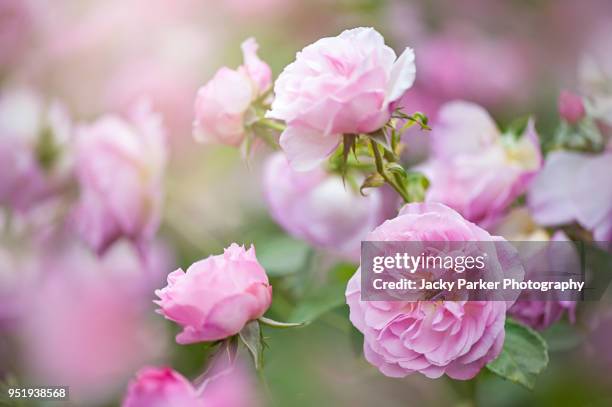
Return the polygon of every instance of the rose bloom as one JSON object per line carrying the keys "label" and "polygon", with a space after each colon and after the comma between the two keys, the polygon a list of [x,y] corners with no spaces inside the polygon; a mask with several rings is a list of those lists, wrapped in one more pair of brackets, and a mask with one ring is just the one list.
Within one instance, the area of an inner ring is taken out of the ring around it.
{"label": "rose bloom", "polygon": [[538,139],[533,123],[529,122],[523,134],[517,138],[510,134],[502,134],[486,111],[478,105],[466,102],[457,101],[444,104],[440,111],[438,120],[432,127],[431,157],[421,168],[430,180],[431,184],[427,192],[426,200],[432,202],[441,202],[456,210],[468,220],[487,226],[499,219],[514,200],[525,191],[541,164],[541,158]]}
{"label": "rose bloom", "polygon": [[370,190],[365,198],[357,192],[351,191],[349,185],[344,185],[340,177],[328,174],[321,168],[303,172],[296,172],[290,166],[284,154],[279,152],[269,157],[264,169],[263,186],[266,199],[272,217],[293,237],[307,241],[314,246],[334,251],[352,260],[358,261],[360,256],[360,244],[365,235],[383,220],[382,207],[382,197],[379,190]]}
{"label": "rose bloom", "polygon": [[161,126],[161,118],[150,111],[148,105],[143,103],[136,106],[127,121],[117,116],[107,115],[79,129],[77,136],[76,155],[76,174],[80,190],[80,195],[73,214],[73,225],[85,241],[98,253],[102,253],[113,243],[121,237],[125,237],[134,242],[138,247],[142,247],[152,239],[159,225],[162,200],[162,183],[166,157],[164,132]]}
{"label": "rose bloom", "polygon": [[[78,405],[100,404],[114,396],[123,384],[138,367],[151,362],[162,355],[165,340],[163,326],[152,320],[149,299],[144,287],[150,284],[147,277],[155,270],[149,268],[133,248],[126,244],[123,251],[115,246],[101,258],[92,254],[82,244],[62,248],[55,246],[35,251],[37,277],[30,286],[22,288],[18,331],[20,352],[29,382],[44,385],[51,383],[60,383],[70,387],[70,398]],[[25,270],[18,270],[22,275]]]}
{"label": "rose bloom", "polygon": [[258,406],[257,395],[252,382],[244,367],[239,361],[231,365],[226,361],[216,358],[200,385],[195,386],[179,373],[168,367],[146,367],[140,370],[135,379],[130,382],[122,407],[251,407]]}
{"label": "rose bloom", "polygon": [[1,92],[0,97],[0,205],[6,205],[18,211],[25,211],[54,193],[68,176],[68,162],[62,150],[71,137],[71,123],[66,111],[60,103],[54,102],[47,106],[40,96],[26,89],[17,89]]}
{"label": "rose bloom", "polygon": [[245,115],[254,100],[263,95],[271,87],[271,71],[268,65],[257,57],[258,44],[252,37],[241,44],[243,54],[244,64],[235,70],[225,67],[218,70],[210,81],[198,90],[195,104],[194,137],[199,141],[237,146],[241,144],[245,135]]}
{"label": "rose bloom", "polygon": [[135,379],[130,382],[126,396],[123,401],[122,407],[172,407],[176,406],[187,407],[205,407],[204,401],[198,397],[196,390],[188,380],[180,374],[168,367],[157,368],[153,367],[145,367],[138,372]]}
{"label": "rose bloom", "polygon": [[339,143],[344,133],[366,133],[378,130],[389,120],[395,103],[413,83],[415,76],[414,52],[408,47],[398,59],[392,48],[385,45],[383,37],[373,28],[357,28],[344,31],[338,37],[323,38],[308,46],[298,53],[295,61],[286,67],[275,82],[275,98],[267,117],[286,121],[288,128],[281,134],[280,143],[294,169],[301,170],[312,169],[332,152]]}
{"label": "rose bloom", "polygon": [[557,226],[577,222],[586,229],[592,232],[594,240],[601,242],[612,242],[612,184],[610,176],[612,172],[612,148],[600,154],[592,154],[563,151],[553,151],[547,157],[544,167],[535,179],[529,190],[528,197],[528,205],[536,222],[544,226]]}
{"label": "rose bloom", "polygon": [[167,286],[155,292],[160,299],[154,302],[160,306],[158,313],[182,326],[184,330],[175,338],[179,344],[218,340],[237,334],[247,322],[260,318],[270,306],[273,288],[269,285],[265,271],[256,258],[254,246],[248,250],[234,243],[223,251],[222,255],[211,256],[193,264],[185,272],[181,269],[176,270],[168,275]]}
{"label": "rose bloom", "polygon": [[[471,379],[489,362],[496,358],[501,351],[505,336],[504,325],[508,301],[361,301],[361,269],[358,270],[347,285],[346,297],[350,310],[350,319],[354,326],[364,334],[364,352],[366,359],[384,374],[391,377],[402,377],[415,372],[419,372],[430,378],[437,378],[445,374],[454,379],[463,380]],[[396,218],[386,221],[368,235],[367,241],[441,241],[504,242],[502,238],[490,235],[478,226],[466,220],[453,209],[438,203],[407,204]],[[514,265],[500,254],[494,258],[490,255],[487,270],[501,269],[506,277],[517,272]]]}
{"label": "rose bloom", "polygon": [[[557,232],[551,237],[546,230],[537,225],[531,217],[526,206],[512,210],[494,229],[495,233],[513,242],[519,253],[525,269],[526,279],[532,278],[539,279],[543,270],[554,270],[558,272],[575,273],[579,268],[577,252],[569,249],[569,245],[550,243],[548,242],[571,242],[563,232]],[[508,312],[516,319],[522,323],[538,330],[545,330],[567,314],[571,324],[575,321],[576,302],[559,299],[552,294],[547,297],[542,294],[535,295],[527,291],[523,291]]]}

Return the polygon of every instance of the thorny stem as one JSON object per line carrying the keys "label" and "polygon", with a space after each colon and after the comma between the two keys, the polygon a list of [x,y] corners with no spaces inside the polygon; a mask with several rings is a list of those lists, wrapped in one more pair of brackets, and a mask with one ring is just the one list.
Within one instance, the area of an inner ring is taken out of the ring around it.
{"label": "thorny stem", "polygon": [[412,201],[408,195],[394,180],[390,178],[386,171],[384,170],[383,161],[382,157],[378,148],[375,141],[371,140],[371,144],[374,154],[375,162],[377,171],[383,178],[403,199],[407,203]]}

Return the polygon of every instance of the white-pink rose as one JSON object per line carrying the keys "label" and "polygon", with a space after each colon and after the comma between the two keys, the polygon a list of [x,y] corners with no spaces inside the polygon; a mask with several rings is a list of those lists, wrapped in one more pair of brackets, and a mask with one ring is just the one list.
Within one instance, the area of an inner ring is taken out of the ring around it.
{"label": "white-pink rose", "polygon": [[238,146],[243,141],[245,134],[245,115],[254,100],[265,93],[271,87],[271,71],[268,65],[257,56],[258,45],[254,38],[248,38],[241,46],[243,54],[244,64],[236,70],[224,67],[218,70],[210,81],[198,90],[195,105],[194,136],[198,141]]}
{"label": "white-pink rose", "polygon": [[529,190],[528,197],[528,205],[536,222],[544,226],[557,226],[577,222],[586,229],[592,232],[594,240],[601,242],[608,247],[612,239],[612,150],[607,150],[600,154],[592,154],[564,151],[553,151],[547,157],[544,167],[534,180]]}
{"label": "white-pink rose", "polygon": [[298,170],[312,169],[335,149],[344,133],[368,133],[379,129],[389,120],[394,104],[414,82],[415,75],[414,52],[408,47],[398,59],[392,48],[385,45],[383,37],[373,28],[356,28],[342,32],[339,36],[320,39],[297,54],[296,60],[285,68],[275,83],[275,99],[267,117],[286,121],[288,128],[281,134],[280,143],[292,166]]}
{"label": "white-pink rose", "polygon": [[531,120],[522,135],[502,134],[491,117],[482,107],[469,102],[455,101],[443,105],[439,112],[439,119],[433,124],[431,157],[421,168],[430,180],[431,184],[426,197],[427,201],[444,203],[461,213],[468,220],[487,226],[499,219],[514,200],[523,193],[541,165],[541,157],[538,138]]}
{"label": "white-pink rose", "polygon": [[178,269],[168,275],[166,288],[155,291],[160,300],[154,301],[160,306],[159,313],[182,326],[184,330],[176,336],[177,343],[186,344],[203,341],[212,341],[222,339],[237,334],[247,322],[261,317],[271,304],[272,290],[265,271],[257,260],[253,246],[248,250],[233,243],[222,255],[211,256],[193,264],[185,271]]}
{"label": "white-pink rose", "polygon": [[86,242],[99,253],[104,252],[113,242],[124,236],[140,246],[151,240],[158,228],[162,201],[162,184],[166,158],[165,137],[160,117],[150,111],[147,105],[141,103],[133,112],[128,122],[117,116],[104,116],[92,124],[82,127],[77,134],[76,159],[76,173],[80,189],[79,200],[74,211],[73,222],[75,228]]}
{"label": "white-pink rose", "polygon": [[381,193],[377,190],[368,190],[368,195],[364,197],[351,190],[350,186],[344,184],[339,176],[328,174],[321,168],[303,172],[296,172],[290,166],[284,154],[279,152],[271,156],[266,163],[263,180],[264,192],[272,217],[292,236],[306,241],[315,246],[332,250],[350,259],[358,261],[360,256],[360,244],[365,235],[383,220],[383,205]]}
{"label": "white-pink rose", "polygon": [[49,196],[65,181],[68,175],[69,160],[64,150],[71,137],[71,122],[65,109],[58,101],[47,105],[40,95],[26,89],[12,89],[0,93],[0,205],[6,205],[17,211],[25,211]]}

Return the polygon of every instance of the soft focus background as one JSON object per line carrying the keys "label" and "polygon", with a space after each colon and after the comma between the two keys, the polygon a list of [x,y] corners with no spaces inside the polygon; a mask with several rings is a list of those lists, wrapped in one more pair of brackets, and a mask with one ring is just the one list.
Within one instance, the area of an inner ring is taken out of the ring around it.
{"label": "soft focus background", "polygon": [[[123,112],[144,95],[163,116],[171,152],[165,179],[165,199],[161,227],[144,273],[132,246],[117,244],[100,260],[70,239],[45,241],[45,227],[58,210],[53,201],[12,217],[0,212],[0,232],[10,227],[35,238],[27,241],[3,239],[0,249],[0,378],[3,387],[13,383],[70,384],[75,406],[111,406],[119,403],[129,378],[144,364],[168,364],[192,380],[201,373],[207,351],[204,345],[177,346],[172,339],[178,329],[154,313],[153,289],[163,286],[166,273],[220,251],[232,242],[256,245],[258,257],[271,276],[275,299],[268,315],[277,319],[297,321],[320,316],[313,324],[298,330],[267,330],[265,378],[279,406],[430,406],[457,404],[472,390],[479,404],[492,406],[555,405],[611,406],[612,315],[594,321],[587,306],[578,311],[583,317],[575,328],[564,322],[543,334],[550,340],[551,362],[533,393],[485,373],[477,378],[475,391],[466,384],[414,375],[402,380],[385,378],[361,357],[361,337],[349,323],[343,295],[346,280],[356,269],[335,254],[313,249],[287,236],[268,214],[261,189],[262,160],[269,152],[259,151],[245,163],[237,149],[196,144],[191,137],[195,92],[221,66],[237,67],[241,62],[240,42],[253,35],[260,44],[259,54],[277,75],[303,45],[357,26],[374,26],[397,52],[410,45],[416,52],[417,82],[404,99],[410,110],[421,110],[435,123],[437,109],[443,102],[460,98],[484,105],[501,126],[523,115],[533,115],[541,138],[551,137],[558,123],[557,98],[561,89],[581,90],[580,65],[589,52],[604,53],[612,59],[612,5],[609,0],[522,0],[504,1],[248,0],[205,1],[187,0],[0,0],[0,83],[2,95],[25,88],[47,101],[62,101],[74,123],[90,121],[107,112]],[[410,134],[409,159],[416,162],[427,155],[427,134]],[[0,172],[11,170],[0,162]]]}

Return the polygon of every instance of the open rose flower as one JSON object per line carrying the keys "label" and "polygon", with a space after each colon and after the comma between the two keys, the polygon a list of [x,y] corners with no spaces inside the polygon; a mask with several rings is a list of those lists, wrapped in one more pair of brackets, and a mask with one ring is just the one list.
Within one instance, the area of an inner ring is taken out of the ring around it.
{"label": "open rose flower", "polygon": [[103,253],[112,243],[122,237],[126,237],[141,247],[151,240],[158,228],[162,201],[162,183],[165,164],[165,136],[161,126],[161,118],[151,112],[146,104],[140,104],[132,113],[129,122],[117,116],[104,116],[92,124],[82,127],[77,134],[76,161],[76,173],[80,188],[79,200],[74,211],[73,223],[77,231],[90,246],[99,253]]}
{"label": "open rose flower", "polygon": [[342,183],[341,177],[327,174],[322,168],[304,172],[296,172],[290,166],[284,154],[276,153],[268,159],[264,170],[263,185],[266,198],[272,217],[292,236],[306,241],[315,246],[332,250],[350,259],[359,261],[361,241],[367,233],[383,220],[382,209],[382,196],[379,190],[370,191],[366,197],[361,196]]}
{"label": "open rose flower", "polygon": [[344,133],[368,133],[379,129],[389,120],[395,101],[399,99],[412,84],[415,77],[414,52],[408,47],[399,58],[391,48],[385,45],[383,37],[373,28],[357,28],[342,32],[339,36],[321,39],[306,47],[297,54],[295,61],[287,66],[275,82],[275,99],[267,117],[286,121],[288,128],[281,134],[280,143],[292,166],[298,170],[312,169],[335,149]]}
{"label": "open rose flower", "polygon": [[185,273],[181,268],[168,275],[168,286],[156,291],[156,295],[161,299],[155,302],[160,306],[159,313],[182,326],[184,330],[176,336],[177,343],[186,344],[203,341],[212,341],[222,339],[238,333],[247,322],[260,318],[270,306],[272,293],[265,271],[256,258],[253,246],[248,250],[234,243],[221,255],[212,256],[192,264]]}
{"label": "open rose flower", "polygon": [[533,123],[529,122],[524,133],[517,137],[510,134],[502,135],[488,113],[478,105],[466,102],[457,101],[444,104],[439,113],[439,118],[433,127],[432,135],[431,157],[421,168],[430,180],[431,184],[427,192],[426,200],[432,202],[441,202],[456,210],[467,219],[486,227],[500,218],[512,202],[527,189],[528,185],[541,165],[541,158],[538,139]]}
{"label": "open rose flower", "polygon": [[[430,378],[437,378],[445,374],[454,379],[465,380],[472,378],[489,362],[497,357],[501,351],[505,336],[504,325],[506,312],[509,302],[505,301],[361,301],[361,270],[360,268],[347,284],[346,297],[350,310],[350,319],[354,326],[364,334],[364,353],[367,360],[387,376],[402,377],[415,372],[419,372]],[[396,218],[386,221],[368,235],[367,240],[376,241],[398,241],[435,242],[439,241],[504,242],[502,238],[489,235],[486,231],[466,220],[453,209],[438,203],[407,204]],[[519,277],[523,270],[505,256],[492,253],[487,268],[501,270],[508,276]]]}
{"label": "open rose flower", "polygon": [[[541,279],[543,270],[553,270],[557,273],[575,273],[580,267],[578,263],[578,254],[572,246],[566,235],[562,231],[550,236],[547,231],[535,223],[526,207],[522,207],[513,210],[494,228],[494,232],[513,242],[519,253],[525,269],[526,279]],[[556,292],[534,294],[529,291],[523,291],[508,312],[517,320],[537,330],[544,330],[567,314],[570,322],[575,322],[576,302],[560,298]]]}
{"label": "open rose flower", "polygon": [[586,229],[593,233],[594,240],[601,242],[612,242],[612,183],[610,177],[612,170],[612,148],[600,154],[591,154],[562,151],[551,152],[547,157],[544,167],[535,179],[529,191],[528,198],[528,205],[536,222],[544,226],[557,226],[577,222]]}
{"label": "open rose flower", "polygon": [[235,70],[225,67],[218,70],[210,81],[198,90],[195,105],[194,136],[198,141],[236,146],[241,144],[245,135],[245,115],[254,100],[265,93],[271,87],[271,71],[268,65],[257,56],[258,45],[252,37],[242,43],[244,64]]}

